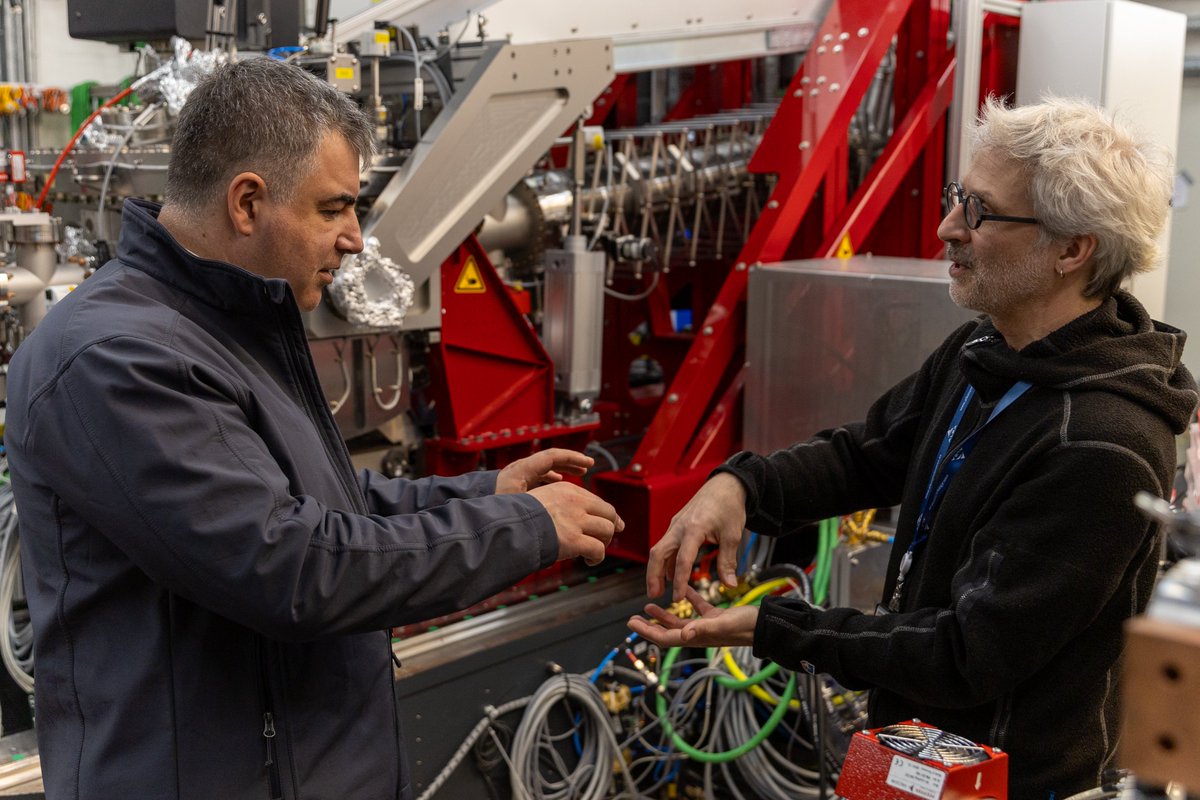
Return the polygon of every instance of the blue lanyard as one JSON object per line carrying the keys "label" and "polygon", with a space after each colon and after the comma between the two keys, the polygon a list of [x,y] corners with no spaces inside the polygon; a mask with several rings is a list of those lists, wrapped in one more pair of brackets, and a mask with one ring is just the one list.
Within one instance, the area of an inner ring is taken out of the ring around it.
{"label": "blue lanyard", "polygon": [[1030,383],[1020,380],[1008,390],[996,405],[986,420],[951,451],[952,442],[966,410],[974,394],[974,388],[969,384],[964,392],[939,448],[933,470],[918,515],[914,537],[902,558],[893,595],[888,607],[891,612],[897,612],[904,580],[912,564],[915,550],[928,539],[933,518],[950,483],[972,450],[981,431],[993,420],[1031,387]]}

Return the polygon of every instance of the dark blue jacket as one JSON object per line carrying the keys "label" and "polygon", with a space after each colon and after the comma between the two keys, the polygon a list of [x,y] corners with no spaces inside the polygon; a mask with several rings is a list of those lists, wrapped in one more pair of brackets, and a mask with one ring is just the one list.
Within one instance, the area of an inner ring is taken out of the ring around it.
{"label": "dark blue jacket", "polygon": [[407,796],[387,628],[440,615],[490,595],[557,558],[554,524],[538,501],[527,494],[493,495],[495,473],[405,481],[354,471],[314,372],[299,311],[285,280],[266,280],[229,264],[192,257],[158,224],[156,204],[127,201],[118,255],[59,304],[16,352],[10,368],[6,440],[20,520],[24,579],[35,631],[37,725],[47,798],[242,800],[274,798],[394,798]]}

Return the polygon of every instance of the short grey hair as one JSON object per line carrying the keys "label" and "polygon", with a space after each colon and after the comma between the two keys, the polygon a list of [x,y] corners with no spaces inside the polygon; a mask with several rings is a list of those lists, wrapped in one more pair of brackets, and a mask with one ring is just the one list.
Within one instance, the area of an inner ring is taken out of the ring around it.
{"label": "short grey hair", "polygon": [[339,133],[358,155],[361,167],[375,151],[371,120],[355,102],[328,83],[297,66],[263,57],[222,65],[196,85],[179,114],[167,175],[166,203],[191,211],[204,210],[223,196],[229,180],[242,172],[258,173],[274,195],[288,201],[302,180],[312,173],[319,144],[331,133]]}
{"label": "short grey hair", "polygon": [[1092,234],[1098,243],[1093,257],[1094,273],[1084,290],[1085,296],[1107,298],[1131,275],[1155,268],[1160,256],[1157,240],[1166,223],[1173,186],[1173,165],[1169,152],[1088,101],[1053,97],[1036,104],[1007,109],[998,98],[989,96],[970,135],[974,154],[988,153],[1015,161],[1026,178],[1034,215],[1041,223],[1042,244],[1065,241],[1077,235]]}

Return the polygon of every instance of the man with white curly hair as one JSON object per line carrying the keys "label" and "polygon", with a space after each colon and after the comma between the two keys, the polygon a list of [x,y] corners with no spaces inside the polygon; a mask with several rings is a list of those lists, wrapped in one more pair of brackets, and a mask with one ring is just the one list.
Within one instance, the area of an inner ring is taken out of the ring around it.
{"label": "man with white curly hair", "polygon": [[[1122,285],[1132,274],[1153,268],[1169,207],[1172,172],[1166,154],[1087,102],[1059,99],[1010,110],[992,98],[972,131],[974,160],[966,174],[945,188],[946,214],[937,232],[946,245],[952,300],[983,315],[952,333],[918,371],[881,396],[863,421],[834,428],[769,456],[740,452],[719,469],[675,518],[650,555],[646,588],[653,599],[671,579],[675,598],[690,597],[702,616],[683,620],[652,604],[629,627],[660,645],[752,645],[756,655],[789,666],[827,672],[848,688],[871,689],[869,712],[872,728],[914,718],[1008,752],[1012,800],[1063,797],[1101,785],[1115,764],[1122,623],[1148,603],[1156,572],[1159,532],[1132,505],[1137,491],[1168,494],[1176,467],[1175,440],[1194,414],[1198,388],[1180,359],[1186,334],[1154,320]],[[785,534],[817,519],[898,503],[901,507],[881,604],[873,614],[847,608],[821,609],[795,599],[767,599],[760,607],[712,608],[687,585],[698,550],[705,542],[719,545],[718,570],[723,583],[735,585],[735,557],[744,527],[769,535]]]}

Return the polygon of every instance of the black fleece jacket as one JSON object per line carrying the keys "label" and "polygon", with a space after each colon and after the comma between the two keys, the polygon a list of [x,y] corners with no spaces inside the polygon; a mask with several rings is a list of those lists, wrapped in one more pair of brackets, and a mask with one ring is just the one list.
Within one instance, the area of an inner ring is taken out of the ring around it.
{"label": "black fleece jacket", "polygon": [[1114,766],[1118,727],[1117,692],[1123,621],[1145,608],[1155,579],[1157,532],[1133,507],[1132,496],[1143,490],[1162,496],[1169,490],[1176,462],[1174,435],[1184,430],[1197,404],[1197,386],[1180,360],[1185,333],[1152,320],[1131,294],[1123,293],[1019,352],[1011,350],[986,317],[956,330],[920,369],[878,399],[863,422],[821,432],[811,439],[767,456],[739,452],[723,467],[746,485],[749,528],[768,535],[784,534],[806,522],[869,507],[902,506],[882,600],[891,597],[901,556],[913,540],[916,517],[943,437],[968,382],[977,390],[955,437],[956,443],[978,427],[1014,381],[1029,381],[1033,387],[985,428],[944,496],[927,541],[916,551],[898,613],[876,616],[845,608],[818,610],[795,601],[767,600],[755,630],[755,654],[796,669],[805,661],[851,688],[871,688],[870,722],[873,727],[915,718],[1009,752],[1011,799],[1062,797],[1099,784],[1103,770]]}

